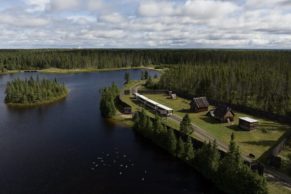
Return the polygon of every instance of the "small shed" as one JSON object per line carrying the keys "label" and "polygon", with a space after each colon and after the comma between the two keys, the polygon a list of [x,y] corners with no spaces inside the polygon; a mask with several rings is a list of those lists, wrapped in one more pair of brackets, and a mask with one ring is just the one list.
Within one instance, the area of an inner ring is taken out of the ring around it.
{"label": "small shed", "polygon": [[191,108],[191,110],[193,110],[195,112],[199,112],[208,111],[209,103],[206,97],[196,97],[194,98],[193,98],[190,104]]}
{"label": "small shed", "polygon": [[234,117],[235,115],[231,108],[228,106],[223,105],[219,106],[215,109],[210,111],[208,114],[209,115],[217,120],[221,122],[230,122],[234,121]]}
{"label": "small shed", "polygon": [[177,97],[177,95],[173,93],[170,95],[170,98],[175,100]]}
{"label": "small shed", "polygon": [[248,117],[240,117],[239,120],[239,127],[245,130],[249,130],[248,131],[252,130],[256,128],[258,123],[258,120],[253,119]]}

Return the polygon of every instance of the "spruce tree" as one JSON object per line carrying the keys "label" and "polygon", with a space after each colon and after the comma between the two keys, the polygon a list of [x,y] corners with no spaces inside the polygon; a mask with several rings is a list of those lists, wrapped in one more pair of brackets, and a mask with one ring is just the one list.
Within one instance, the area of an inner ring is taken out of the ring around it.
{"label": "spruce tree", "polygon": [[173,129],[168,129],[167,132],[167,149],[168,149],[170,153],[175,154],[176,154],[177,144],[177,139],[175,134],[174,133]]}
{"label": "spruce tree", "polygon": [[177,146],[177,151],[176,153],[177,157],[182,158],[186,157],[185,156],[185,144],[182,138],[183,137],[179,137],[178,139]]}
{"label": "spruce tree", "polygon": [[192,139],[191,137],[187,136],[187,139],[185,143],[185,159],[188,161],[190,161],[194,159],[195,153],[194,155],[194,150],[193,146]]}
{"label": "spruce tree", "polygon": [[126,72],[124,76],[124,79],[126,84],[129,83],[130,79],[130,75],[129,72]]}
{"label": "spruce tree", "polygon": [[183,118],[181,122],[180,123],[180,130],[181,132],[186,134],[189,135],[193,132],[193,127],[192,129],[191,121],[189,115],[190,114],[186,114]]}

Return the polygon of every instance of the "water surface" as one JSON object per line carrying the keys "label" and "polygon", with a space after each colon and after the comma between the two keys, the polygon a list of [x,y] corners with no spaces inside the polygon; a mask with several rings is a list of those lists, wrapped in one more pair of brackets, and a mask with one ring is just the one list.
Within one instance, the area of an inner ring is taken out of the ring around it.
{"label": "water surface", "polygon": [[[197,173],[158,148],[133,133],[131,129],[115,125],[107,122],[101,118],[99,110],[100,89],[114,82],[121,87],[125,71],[67,74],[20,73],[9,75],[0,75],[0,193],[26,194],[39,193],[51,193],[55,194],[60,193],[74,194],[79,193],[106,193],[110,194],[143,193],[219,193],[211,184]],[[32,76],[38,76],[42,78],[57,79],[67,85],[70,90],[69,95],[66,100],[55,104],[39,108],[27,109],[10,109],[3,103],[5,87],[7,82],[16,78],[26,78]],[[140,78],[140,70],[130,70],[131,78],[136,79]],[[152,76],[157,72],[151,72]]]}

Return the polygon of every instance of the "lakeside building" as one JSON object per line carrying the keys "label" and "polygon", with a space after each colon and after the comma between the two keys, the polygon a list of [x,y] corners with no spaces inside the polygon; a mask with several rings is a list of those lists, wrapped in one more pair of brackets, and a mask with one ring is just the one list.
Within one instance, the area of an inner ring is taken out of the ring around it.
{"label": "lakeside building", "polygon": [[163,105],[148,98],[138,93],[134,93],[134,95],[136,99],[137,100],[146,106],[152,109],[158,113],[165,116],[169,116],[173,114],[173,109]]}
{"label": "lakeside building", "polygon": [[197,98],[193,98],[190,104],[191,108],[191,110],[193,110],[195,112],[201,112],[208,111],[209,103],[206,97],[195,97]]}
{"label": "lakeside building", "polygon": [[230,123],[230,122],[234,121],[235,114],[234,113],[230,107],[225,105],[220,105],[222,106],[219,106],[213,110],[209,111],[208,115],[221,122],[226,122]]}
{"label": "lakeside building", "polygon": [[258,123],[258,120],[253,119],[248,117],[240,117],[239,120],[239,127],[245,130],[249,130],[247,131],[253,130],[257,127]]}

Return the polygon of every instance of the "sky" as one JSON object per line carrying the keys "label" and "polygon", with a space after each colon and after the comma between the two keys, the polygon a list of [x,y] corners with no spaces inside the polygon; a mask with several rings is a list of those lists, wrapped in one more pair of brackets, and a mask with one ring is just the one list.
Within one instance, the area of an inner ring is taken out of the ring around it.
{"label": "sky", "polygon": [[217,48],[280,49],[291,49],[291,0],[0,0],[0,48]]}

